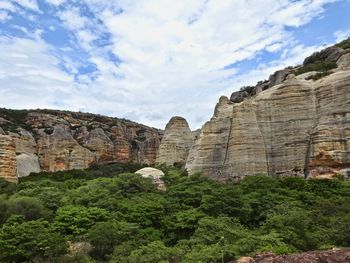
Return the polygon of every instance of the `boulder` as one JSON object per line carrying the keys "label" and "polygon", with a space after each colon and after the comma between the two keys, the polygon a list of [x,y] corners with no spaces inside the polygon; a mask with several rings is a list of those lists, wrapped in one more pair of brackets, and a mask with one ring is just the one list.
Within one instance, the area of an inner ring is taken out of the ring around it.
{"label": "boulder", "polygon": [[232,93],[230,97],[230,101],[234,103],[240,103],[245,100],[245,99],[249,97],[249,96],[248,92],[247,92],[243,90],[244,91],[237,91]]}
{"label": "boulder", "polygon": [[145,178],[151,178],[154,184],[157,185],[157,188],[162,191],[166,191],[166,187],[164,182],[162,179],[163,175],[164,177],[164,172],[158,169],[149,167],[145,167],[135,172],[135,174],[138,174]]}
{"label": "boulder", "polygon": [[18,177],[23,177],[27,176],[32,173],[38,173],[41,171],[39,163],[39,160],[37,155],[33,154],[22,153],[22,154],[16,156],[17,166],[17,173]]}

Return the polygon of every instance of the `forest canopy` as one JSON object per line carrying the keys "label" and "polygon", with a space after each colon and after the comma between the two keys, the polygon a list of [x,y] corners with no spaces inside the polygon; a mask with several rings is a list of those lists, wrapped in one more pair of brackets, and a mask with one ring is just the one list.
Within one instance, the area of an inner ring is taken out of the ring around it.
{"label": "forest canopy", "polygon": [[350,182],[337,178],[330,180],[304,179],[296,177],[287,177],[249,176],[238,182],[216,182],[198,174],[189,177],[186,171],[175,167],[160,167],[165,173],[166,191],[159,191],[151,180],[133,173],[138,167],[134,165],[123,165],[115,164],[82,171],[70,171],[36,174],[22,179],[17,185],[0,180],[0,262],[160,262],[226,262],[245,256],[267,251],[282,254],[344,246],[350,246]]}

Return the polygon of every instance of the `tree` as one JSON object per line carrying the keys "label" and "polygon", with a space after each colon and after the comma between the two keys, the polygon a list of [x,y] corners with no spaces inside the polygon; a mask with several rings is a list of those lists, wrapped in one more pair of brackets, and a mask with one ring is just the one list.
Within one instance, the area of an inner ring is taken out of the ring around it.
{"label": "tree", "polygon": [[93,250],[92,253],[93,257],[103,260],[106,260],[108,255],[112,253],[115,246],[124,242],[128,240],[133,239],[139,230],[138,225],[132,223],[113,221],[106,222],[99,222],[94,225],[90,229],[88,233],[88,239],[93,246]]}
{"label": "tree", "polygon": [[67,205],[58,209],[55,219],[54,224],[57,230],[58,230],[65,235],[77,236],[86,234],[89,228],[97,222],[105,221],[109,219],[110,214],[104,209],[92,207],[93,208],[88,208],[80,206]]}
{"label": "tree", "polygon": [[10,198],[7,202],[7,208],[6,213],[8,218],[9,217],[14,214],[17,215],[22,215],[24,216],[26,220],[33,220],[41,218],[47,218],[49,217],[51,213],[48,209],[44,207],[42,203],[39,199],[32,197],[17,197],[13,198]]}
{"label": "tree", "polygon": [[46,221],[42,220],[26,221],[23,216],[15,215],[8,219],[6,223],[0,228],[0,262],[16,262],[37,261],[42,260],[49,262],[55,258],[64,254],[67,250],[67,244],[63,237],[59,233],[55,232],[51,225]]}

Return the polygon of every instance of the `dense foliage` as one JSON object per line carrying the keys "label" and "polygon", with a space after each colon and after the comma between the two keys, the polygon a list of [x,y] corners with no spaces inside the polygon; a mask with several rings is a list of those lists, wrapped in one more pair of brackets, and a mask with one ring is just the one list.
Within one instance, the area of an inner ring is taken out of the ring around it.
{"label": "dense foliage", "polygon": [[113,165],[80,172],[76,171],[37,175],[26,178],[17,185],[0,180],[0,262],[173,262],[227,262],[243,255],[251,255],[264,251],[271,251],[279,254],[318,249],[324,249],[336,246],[350,246],[350,182],[341,179],[325,180],[308,180],[292,177],[284,178],[261,176],[247,177],[239,183],[233,182],[219,183],[198,175],[188,177],[186,172],[178,168],[170,167],[162,167],[166,174],[164,179],[167,185],[166,192],[159,191],[150,180],[131,173],[121,173],[127,166]]}

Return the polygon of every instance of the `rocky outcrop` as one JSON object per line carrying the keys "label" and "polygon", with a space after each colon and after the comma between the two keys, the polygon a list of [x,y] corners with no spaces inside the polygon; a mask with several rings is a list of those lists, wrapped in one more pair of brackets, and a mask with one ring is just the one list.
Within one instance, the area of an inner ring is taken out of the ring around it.
{"label": "rocky outcrop", "polygon": [[341,173],[350,167],[350,72],[349,68],[350,60],[349,54],[337,48],[318,53],[314,59],[337,60],[339,67],[329,71],[320,78],[314,79],[310,78],[310,74],[317,75],[317,72],[309,72],[295,76],[292,70],[278,72],[271,76],[268,82],[274,84],[266,89],[253,94],[245,95],[241,92],[252,91],[248,88],[232,94],[230,102],[225,96],[221,98],[210,121],[204,124],[200,134],[189,154],[186,167],[190,173],[202,172],[207,176],[217,180],[225,180],[231,178],[238,179],[244,176],[257,174],[326,177]]}
{"label": "rocky outcrop", "polygon": [[166,126],[164,134],[159,149],[156,161],[158,163],[164,163],[168,165],[173,165],[174,163],[181,164],[185,164],[188,157],[188,153],[194,142],[195,136],[191,131],[187,122],[184,118],[176,116],[172,118]]}
{"label": "rocky outcrop", "polygon": [[150,167],[145,167],[135,172],[135,174],[139,174],[140,175],[144,178],[150,178],[155,185],[156,185],[158,190],[163,191],[167,190],[166,189],[166,186],[163,180],[164,174],[165,176],[164,172],[158,169]]}
{"label": "rocky outcrop", "polygon": [[214,114],[210,121],[204,124],[198,138],[195,142],[194,146],[190,150],[186,165],[186,169],[192,174],[198,172],[202,172],[206,175],[212,178],[217,179],[225,177],[223,174],[223,169],[227,160],[228,145],[231,132],[233,103],[223,96],[219,101],[215,108]]}
{"label": "rocky outcrop", "polygon": [[[133,162],[153,164],[156,160],[157,153],[162,135],[162,131],[129,121],[92,114],[49,110],[20,111],[0,109],[1,122],[0,132],[4,137],[3,141],[7,148],[0,147],[1,156],[0,161],[2,167],[8,167],[0,170],[0,177],[11,178],[21,177],[42,171],[53,171],[75,169],[84,169],[96,163],[101,164],[117,162]],[[10,155],[9,144],[13,153]]]}
{"label": "rocky outcrop", "polygon": [[326,167],[333,168],[336,173],[341,168],[349,168],[350,160],[350,146],[349,148],[350,139],[350,71],[339,71],[316,83],[314,87],[315,98],[316,120],[316,124],[310,135],[310,145],[309,164],[311,175],[317,175],[320,167]]}
{"label": "rocky outcrop", "polygon": [[298,254],[290,255],[278,255],[271,253],[265,253],[259,254],[254,257],[243,257],[235,262],[238,263],[294,263],[298,262],[309,263],[341,263],[350,262],[350,248],[341,248],[337,249],[323,251],[314,251],[306,252]]}
{"label": "rocky outcrop", "polygon": [[16,155],[15,146],[13,139],[10,136],[0,135],[0,177],[4,178],[5,180],[12,181],[17,181]]}

